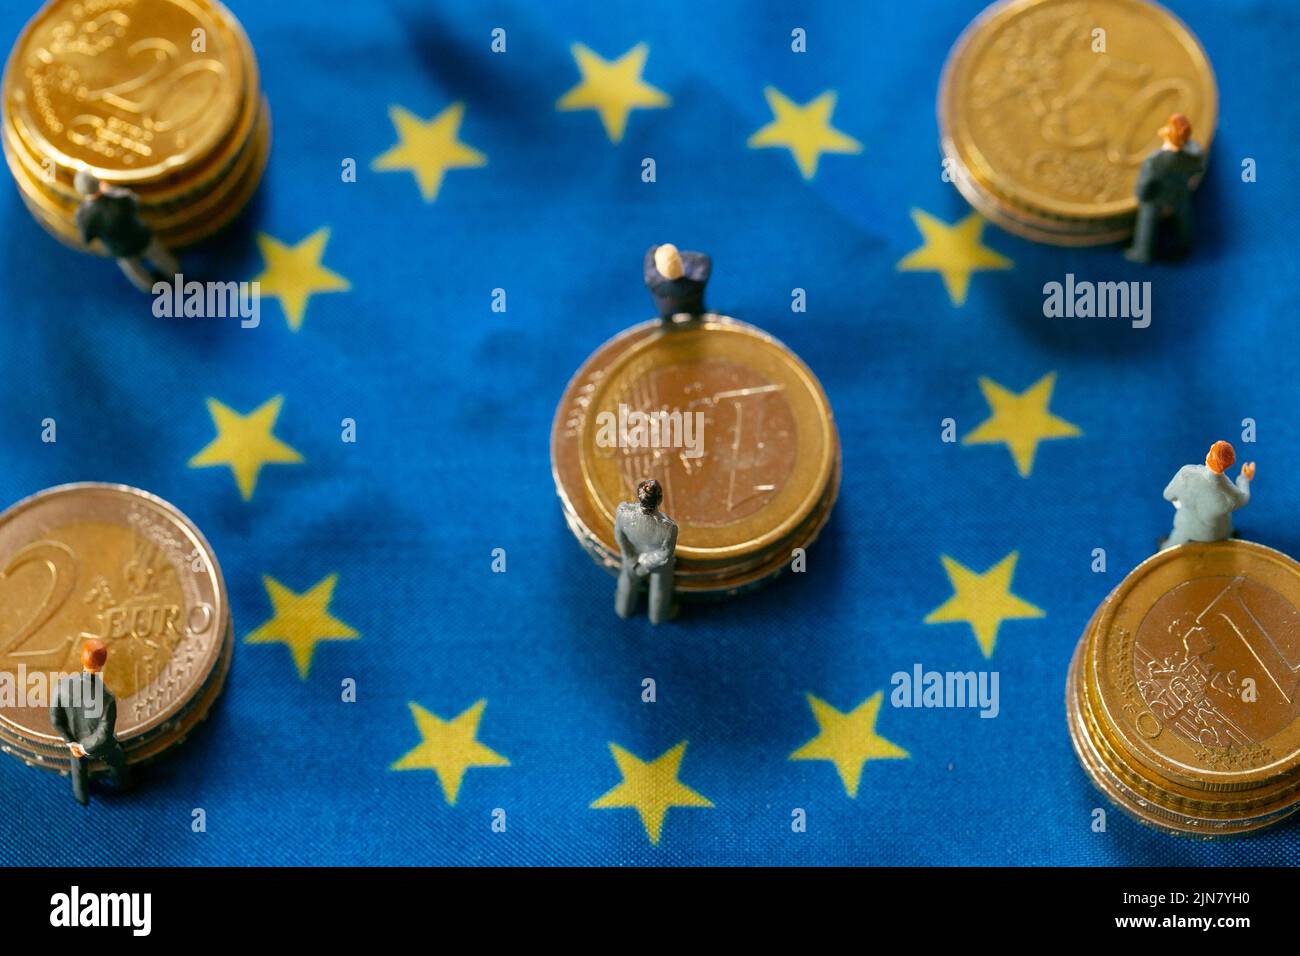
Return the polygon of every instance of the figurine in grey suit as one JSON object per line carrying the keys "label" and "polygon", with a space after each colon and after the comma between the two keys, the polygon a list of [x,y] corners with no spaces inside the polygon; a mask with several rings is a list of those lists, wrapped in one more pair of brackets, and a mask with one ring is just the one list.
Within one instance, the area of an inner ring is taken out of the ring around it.
{"label": "figurine in grey suit", "polygon": [[1132,243],[1124,255],[1131,261],[1147,264],[1152,258],[1161,221],[1168,220],[1173,226],[1177,252],[1183,254],[1190,248],[1192,237],[1192,217],[1190,195],[1199,183],[1205,169],[1206,159],[1202,146],[1190,140],[1191,125],[1183,114],[1173,114],[1159,132],[1163,145],[1145,160],[1140,170],[1135,189],[1139,204]]}
{"label": "figurine in grey suit", "polygon": [[88,804],[89,762],[94,759],[103,760],[113,773],[115,786],[119,789],[129,788],[129,772],[125,755],[115,736],[116,700],[104,684],[101,672],[107,660],[107,647],[102,641],[92,638],[83,643],[81,655],[83,674],[64,678],[59,684],[50,711],[50,720],[55,730],[64,738],[72,754],[71,778],[74,796],[83,806]]}
{"label": "figurine in grey suit", "polygon": [[649,620],[654,625],[668,619],[671,613],[674,582],[675,551],[678,534],[676,523],[659,509],[664,494],[658,480],[646,479],[637,485],[637,501],[620,503],[616,509],[613,531],[623,560],[616,591],[615,610],[620,617],[630,617],[635,611],[643,580],[649,578]]}
{"label": "figurine in grey suit", "polygon": [[1210,448],[1205,465],[1187,465],[1180,469],[1164,490],[1164,498],[1172,503],[1176,509],[1172,533],[1161,544],[1162,550],[1190,541],[1208,542],[1225,540],[1232,536],[1231,513],[1249,502],[1251,481],[1255,473],[1255,463],[1246,463],[1234,483],[1223,473],[1235,463],[1235,450],[1227,441],[1218,441]]}
{"label": "figurine in grey suit", "polygon": [[653,245],[647,252],[643,264],[645,282],[651,293],[661,317],[668,322],[674,315],[683,314],[696,317],[705,312],[703,294],[711,273],[711,260],[708,255],[697,252],[680,252],[674,244]]}

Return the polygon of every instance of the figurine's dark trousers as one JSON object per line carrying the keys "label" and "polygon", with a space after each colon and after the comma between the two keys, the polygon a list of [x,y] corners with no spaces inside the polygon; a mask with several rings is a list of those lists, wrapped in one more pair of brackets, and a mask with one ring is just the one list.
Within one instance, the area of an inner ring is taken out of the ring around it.
{"label": "figurine's dark trousers", "polygon": [[629,563],[625,562],[620,572],[615,597],[615,611],[621,617],[629,617],[635,613],[643,582],[648,582],[648,614],[651,624],[658,624],[670,619],[674,584],[674,562],[670,561],[667,565],[651,572],[644,578],[637,576]]}
{"label": "figurine's dark trousers", "polygon": [[171,283],[180,269],[178,261],[157,238],[154,238],[149,247],[138,256],[121,258],[117,260],[121,270],[141,292],[151,293],[155,284],[160,281]]}
{"label": "figurine's dark trousers", "polygon": [[124,751],[119,743],[114,740],[107,746],[85,758],[73,757],[71,774],[74,797],[83,805],[88,804],[88,793],[90,762],[95,759],[104,760],[112,773],[115,787],[120,790],[128,789],[130,785],[130,775]]}
{"label": "figurine's dark trousers", "polygon": [[1156,243],[1163,219],[1173,233],[1174,251],[1180,254],[1186,252],[1190,247],[1192,239],[1192,215],[1190,202],[1185,201],[1168,208],[1156,202],[1143,202],[1139,204],[1132,243],[1129,252],[1130,258],[1143,262],[1149,262],[1154,255]]}

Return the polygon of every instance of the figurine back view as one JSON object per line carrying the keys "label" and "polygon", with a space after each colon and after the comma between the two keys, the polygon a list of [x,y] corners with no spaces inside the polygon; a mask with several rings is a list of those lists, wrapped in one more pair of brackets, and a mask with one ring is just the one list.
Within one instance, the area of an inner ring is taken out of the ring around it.
{"label": "figurine back view", "polygon": [[614,531],[622,559],[616,594],[615,609],[619,616],[626,618],[634,613],[643,581],[648,578],[649,590],[649,618],[652,624],[659,624],[671,616],[674,579],[675,554],[678,532],[677,524],[659,509],[664,494],[658,480],[646,479],[637,485],[637,501],[620,503],[616,509]]}
{"label": "figurine back view", "polygon": [[116,700],[104,683],[101,672],[107,661],[108,649],[102,641],[92,638],[84,642],[81,654],[83,673],[62,679],[58,686],[55,699],[51,702],[50,717],[54,729],[64,738],[72,755],[71,779],[74,796],[83,806],[88,804],[89,764],[92,759],[102,759],[113,773],[115,786],[125,790],[129,785],[129,771],[124,752],[115,736],[116,718]]}
{"label": "figurine back view", "polygon": [[1165,489],[1162,496],[1176,508],[1172,532],[1161,544],[1161,551],[1189,541],[1209,542],[1225,540],[1232,536],[1231,513],[1249,502],[1251,481],[1255,473],[1254,462],[1244,464],[1234,484],[1224,473],[1235,461],[1235,452],[1231,444],[1225,441],[1216,441],[1210,448],[1204,465],[1187,465],[1180,469]]}

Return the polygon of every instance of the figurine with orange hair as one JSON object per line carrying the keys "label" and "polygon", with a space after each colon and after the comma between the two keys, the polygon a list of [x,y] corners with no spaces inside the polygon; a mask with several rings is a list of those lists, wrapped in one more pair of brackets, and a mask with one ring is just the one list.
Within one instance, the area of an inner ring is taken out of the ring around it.
{"label": "figurine with orange hair", "polygon": [[1161,544],[1162,550],[1190,541],[1210,542],[1225,540],[1233,536],[1231,513],[1247,504],[1250,499],[1250,484],[1255,474],[1255,464],[1250,462],[1243,465],[1235,483],[1223,473],[1235,463],[1235,453],[1231,443],[1217,440],[1210,448],[1204,465],[1186,465],[1179,470],[1164,491],[1164,498],[1174,504],[1175,514],[1172,533]]}
{"label": "figurine with orange hair", "polygon": [[84,641],[81,653],[82,673],[64,678],[59,684],[50,711],[50,719],[54,728],[65,740],[72,756],[71,778],[74,796],[83,806],[88,804],[89,765],[92,759],[102,760],[112,771],[115,786],[121,791],[129,787],[129,772],[124,751],[115,736],[116,700],[104,684],[102,673],[109,652],[104,642],[95,637]]}
{"label": "figurine with orange hair", "polygon": [[1192,236],[1191,192],[1196,189],[1205,170],[1206,158],[1202,147],[1191,139],[1191,124],[1183,114],[1174,113],[1159,131],[1162,145],[1143,162],[1136,183],[1135,192],[1139,203],[1132,242],[1125,254],[1130,261],[1146,264],[1152,259],[1161,222],[1167,219],[1173,226],[1176,253],[1183,254],[1190,248]]}

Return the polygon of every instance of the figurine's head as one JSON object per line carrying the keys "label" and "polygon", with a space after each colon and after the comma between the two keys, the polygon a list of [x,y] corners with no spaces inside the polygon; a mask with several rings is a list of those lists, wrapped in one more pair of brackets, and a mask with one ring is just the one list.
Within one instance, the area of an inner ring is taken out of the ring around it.
{"label": "figurine's head", "polygon": [[90,638],[83,643],[81,653],[81,662],[84,670],[89,673],[99,673],[105,666],[108,655],[108,650],[106,645],[103,641],[96,638]]}
{"label": "figurine's head", "polygon": [[1172,149],[1181,149],[1191,137],[1191,126],[1186,116],[1180,113],[1175,113],[1170,116],[1165,126],[1157,132],[1165,145]]}
{"label": "figurine's head", "polygon": [[663,492],[660,483],[654,479],[647,479],[639,482],[636,491],[638,501],[643,513],[652,515],[657,510],[663,499]]}
{"label": "figurine's head", "polygon": [[671,280],[680,279],[684,274],[684,268],[679,250],[676,246],[670,243],[666,243],[657,246],[654,255],[655,267],[662,275]]}
{"label": "figurine's head", "polygon": [[1229,442],[1220,440],[1215,442],[1211,447],[1206,457],[1206,465],[1213,473],[1222,474],[1235,463],[1235,451]]}
{"label": "figurine's head", "polygon": [[77,171],[74,181],[74,184],[77,192],[83,196],[92,196],[99,192],[101,185],[100,181],[92,174],[85,170]]}

